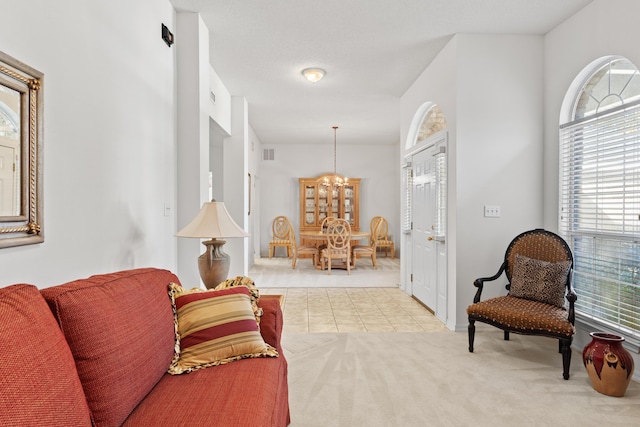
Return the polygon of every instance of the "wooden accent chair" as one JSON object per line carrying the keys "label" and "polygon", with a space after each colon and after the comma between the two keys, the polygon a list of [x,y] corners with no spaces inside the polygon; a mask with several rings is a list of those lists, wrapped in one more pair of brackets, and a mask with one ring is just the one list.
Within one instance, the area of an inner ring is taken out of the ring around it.
{"label": "wooden accent chair", "polygon": [[351,247],[350,243],[351,237],[351,230],[349,222],[343,219],[336,219],[329,222],[327,228],[327,247],[321,250],[321,261],[322,269],[325,269],[325,262],[328,262],[328,274],[331,275],[332,260],[342,260],[345,264],[349,275],[350,274],[351,260]]}
{"label": "wooden accent chair", "polygon": [[313,265],[315,266],[317,261],[319,252],[317,247],[313,245],[302,245],[298,246],[296,242],[295,231],[292,225],[290,228],[290,239],[293,243],[292,248],[292,269],[295,269],[297,259],[302,255],[312,255]]}
{"label": "wooden accent chair", "polygon": [[[472,304],[467,309],[468,319],[469,351],[474,352],[475,321],[492,325],[504,331],[504,339],[509,341],[509,333],[544,336],[559,339],[559,351],[563,359],[563,378],[568,381],[571,358],[571,344],[575,330],[574,326],[575,318],[574,303],[578,299],[572,287],[572,270],[573,258],[570,248],[560,236],[542,229],[535,229],[522,233],[512,240],[506,251],[504,260],[498,271],[494,276],[476,279],[473,284],[478,288]],[[484,283],[498,279],[504,271],[506,275],[508,295],[480,301]]]}
{"label": "wooden accent chair", "polygon": [[378,217],[378,226],[377,230],[375,234],[376,243],[376,247],[380,249],[385,252],[385,258],[387,255],[387,251],[390,251],[392,260],[394,258],[395,252],[394,242],[389,238],[388,231],[388,222],[386,218],[382,217]]}
{"label": "wooden accent chair", "polygon": [[287,258],[291,257],[293,244],[291,237],[290,230],[292,226],[289,220],[286,216],[277,216],[272,223],[272,229],[273,237],[269,244],[269,258],[272,258],[277,247],[285,247],[287,251]]}
{"label": "wooden accent chair", "polygon": [[375,239],[376,235],[376,230],[380,221],[381,221],[382,217],[380,216],[374,216],[370,221],[370,240],[371,240]]}
{"label": "wooden accent chair", "polygon": [[377,269],[376,257],[377,245],[376,246],[377,241],[374,237],[376,234],[377,229],[380,223],[378,219],[382,217],[374,217],[370,223],[371,231],[368,245],[361,245],[357,244],[352,246],[352,267],[355,267],[357,258],[360,257],[370,256],[372,261],[373,268]]}

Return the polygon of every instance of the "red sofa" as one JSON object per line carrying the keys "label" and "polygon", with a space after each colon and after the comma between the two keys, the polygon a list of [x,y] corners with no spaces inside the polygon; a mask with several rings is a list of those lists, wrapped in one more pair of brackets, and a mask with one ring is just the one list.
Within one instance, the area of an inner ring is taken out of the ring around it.
{"label": "red sofa", "polygon": [[260,299],[259,306],[264,310],[259,329],[265,341],[279,351],[279,357],[245,359],[180,375],[170,375],[166,373],[173,356],[175,335],[172,309],[166,287],[171,282],[180,283],[170,271],[148,268],[95,276],[40,290],[32,285],[13,285],[0,290],[0,425],[94,426],[221,426],[228,427],[285,426],[289,424],[287,365],[280,343],[282,328],[282,313],[278,299]]}

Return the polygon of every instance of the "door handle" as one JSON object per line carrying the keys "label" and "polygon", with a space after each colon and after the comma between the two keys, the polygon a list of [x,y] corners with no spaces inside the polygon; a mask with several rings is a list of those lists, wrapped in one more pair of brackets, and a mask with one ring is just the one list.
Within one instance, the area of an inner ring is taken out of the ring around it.
{"label": "door handle", "polygon": [[431,236],[427,238],[428,241],[432,241],[435,239]]}

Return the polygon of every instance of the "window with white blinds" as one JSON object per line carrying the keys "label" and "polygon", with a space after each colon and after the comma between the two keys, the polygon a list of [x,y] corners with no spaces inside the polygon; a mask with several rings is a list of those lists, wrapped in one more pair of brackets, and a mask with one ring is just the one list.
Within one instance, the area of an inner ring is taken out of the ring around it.
{"label": "window with white blinds", "polygon": [[560,127],[560,205],[560,232],[572,248],[574,256],[574,287],[578,296],[576,307],[577,313],[584,321],[616,331],[630,337],[640,338],[640,103],[635,95],[638,89],[630,86],[634,77],[639,84],[637,71],[625,75],[626,85],[620,85],[614,106],[604,104],[612,93],[586,93],[604,79],[609,79],[609,92],[611,79],[616,77],[608,63],[610,76],[598,69],[598,82],[588,81],[578,99],[577,108],[582,98],[592,104],[590,114],[584,114],[584,109],[576,108],[575,120]]}

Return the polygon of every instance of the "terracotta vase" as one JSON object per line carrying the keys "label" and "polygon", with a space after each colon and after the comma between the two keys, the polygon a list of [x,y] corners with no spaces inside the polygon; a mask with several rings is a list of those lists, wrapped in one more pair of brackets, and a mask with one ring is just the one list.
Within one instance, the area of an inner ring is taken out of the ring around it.
{"label": "terracotta vase", "polygon": [[620,397],[624,395],[633,375],[634,367],[634,362],[631,355],[622,345],[624,338],[618,335],[600,332],[591,332],[592,341],[583,349],[583,361],[594,389],[603,394],[611,396]]}

